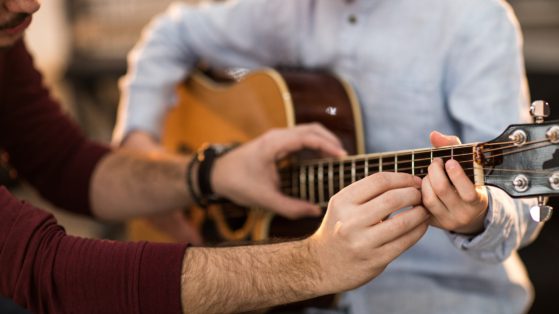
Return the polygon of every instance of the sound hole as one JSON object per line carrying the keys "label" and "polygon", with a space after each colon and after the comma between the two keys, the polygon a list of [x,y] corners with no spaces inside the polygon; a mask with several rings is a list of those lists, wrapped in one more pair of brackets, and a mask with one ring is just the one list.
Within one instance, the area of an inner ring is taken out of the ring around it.
{"label": "sound hole", "polygon": [[[239,230],[245,225],[250,209],[245,207],[238,206],[229,202],[224,204],[220,205],[223,215],[225,219],[226,225],[231,231]],[[213,219],[206,219],[202,226],[202,234],[206,243],[212,244],[216,244],[228,239],[225,239],[221,236],[219,231],[219,227]],[[238,241],[244,241],[248,239],[242,239]]]}

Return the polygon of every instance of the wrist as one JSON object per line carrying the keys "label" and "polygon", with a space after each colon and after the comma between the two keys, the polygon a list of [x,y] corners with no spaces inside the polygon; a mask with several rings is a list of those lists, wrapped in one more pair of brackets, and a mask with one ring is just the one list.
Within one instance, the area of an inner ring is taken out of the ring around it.
{"label": "wrist", "polygon": [[191,195],[198,205],[199,207],[204,208],[213,203],[222,203],[228,201],[224,198],[220,197],[220,195],[214,192],[212,174],[219,158],[233,148],[235,146],[214,144],[204,144],[193,157],[188,165],[187,178],[187,182]]}
{"label": "wrist", "polygon": [[316,274],[312,283],[310,283],[313,291],[315,291],[317,296],[326,295],[339,292],[332,289],[333,285],[327,280],[332,278],[331,274],[327,271],[325,263],[321,258],[320,251],[320,243],[315,234],[301,241],[301,254],[303,254],[308,266],[313,268],[313,270]]}
{"label": "wrist", "polygon": [[452,232],[470,236],[476,236],[482,233],[485,229],[485,218],[487,214],[488,209],[486,208],[483,212],[470,223],[467,225],[461,227],[454,230],[452,230]]}

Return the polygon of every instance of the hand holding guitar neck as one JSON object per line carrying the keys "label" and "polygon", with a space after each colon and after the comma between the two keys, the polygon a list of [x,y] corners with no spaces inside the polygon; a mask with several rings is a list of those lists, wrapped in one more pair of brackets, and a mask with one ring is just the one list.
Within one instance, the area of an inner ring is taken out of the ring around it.
{"label": "hand holding guitar neck", "polygon": [[279,191],[280,183],[277,168],[277,162],[291,153],[306,148],[313,149],[330,156],[339,157],[346,155],[339,140],[329,131],[320,124],[314,123],[297,126],[289,129],[276,129],[269,131],[262,136],[230,152],[216,160],[211,176],[212,185],[216,194],[226,198],[240,205],[264,208],[271,210],[285,217],[293,219],[308,216],[317,216],[321,214],[320,208],[305,201],[286,196]]}
{"label": "hand holding guitar neck", "polygon": [[[323,222],[318,230],[309,240],[318,254],[323,279],[330,283],[325,286],[329,289],[323,293],[332,293],[354,289],[368,282],[380,274],[390,262],[416,243],[427,232],[429,213],[421,204],[421,193],[418,189],[421,185],[421,179],[410,174],[396,173],[379,173],[363,179],[343,189],[331,199]],[[409,206],[413,207],[388,219],[384,219],[396,211]]]}
{"label": "hand holding guitar neck", "polygon": [[[432,164],[428,167],[428,174],[423,180],[422,189],[423,203],[433,216],[430,221],[430,225],[439,228],[465,234],[480,234],[484,229],[484,222],[487,211],[488,203],[488,195],[485,186],[476,186],[468,177],[456,159],[451,159],[444,163],[442,159],[438,158],[433,160]],[[437,132],[433,132],[430,137],[432,144],[436,148],[461,144],[459,138],[452,136],[445,136]]]}
{"label": "hand holding guitar neck", "polygon": [[[183,264],[182,299],[183,308],[188,308],[191,313],[228,313],[248,311],[302,300],[323,295],[354,289],[377,277],[394,259],[417,242],[428,229],[429,212],[421,206],[420,179],[409,174],[399,173],[382,173],[370,176],[345,188],[331,199],[325,218],[315,234],[304,240],[264,245],[215,248],[203,248],[193,247],[187,250]],[[386,220],[381,221],[387,216],[400,209],[409,206],[415,207]],[[218,297],[226,292],[229,298]]]}

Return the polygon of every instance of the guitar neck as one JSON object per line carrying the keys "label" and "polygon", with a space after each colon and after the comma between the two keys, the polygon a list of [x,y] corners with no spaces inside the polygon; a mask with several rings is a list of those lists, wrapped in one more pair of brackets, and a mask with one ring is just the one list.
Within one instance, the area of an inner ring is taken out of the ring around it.
{"label": "guitar neck", "polygon": [[394,152],[352,156],[341,158],[335,158],[312,160],[296,162],[280,170],[281,182],[281,189],[285,194],[305,200],[322,207],[326,207],[330,198],[345,187],[370,175],[381,172],[407,173],[421,177],[426,176],[429,166],[434,158],[440,158],[444,161],[455,159],[460,163],[466,174],[475,185],[484,185],[484,177],[482,167],[475,162],[476,151],[475,153],[476,144],[467,144],[469,145],[452,146],[447,147]]}

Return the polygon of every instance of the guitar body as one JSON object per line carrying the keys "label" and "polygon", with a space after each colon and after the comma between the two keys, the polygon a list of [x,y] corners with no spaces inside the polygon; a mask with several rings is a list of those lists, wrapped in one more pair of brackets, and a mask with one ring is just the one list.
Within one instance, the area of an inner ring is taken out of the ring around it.
{"label": "guitar body", "polygon": [[[355,94],[349,85],[328,73],[291,71],[281,72],[270,69],[265,69],[250,73],[237,82],[217,82],[198,72],[178,88],[180,102],[167,116],[162,144],[171,151],[179,153],[192,153],[205,143],[245,143],[273,128],[291,127],[300,123],[320,122],[340,138],[349,155],[364,154],[364,144],[360,111]],[[305,218],[298,220],[288,220],[261,209],[250,209],[239,207],[233,204],[211,205],[207,212],[195,207],[187,211],[190,221],[201,231],[206,242],[213,243],[236,241],[252,241],[263,240],[269,237],[299,237],[312,234],[320,225],[322,218]],[[127,229],[129,241],[173,242],[173,239],[153,228],[146,220],[140,219],[128,223]],[[332,297],[323,299],[322,306],[332,304]],[[297,307],[306,306],[303,302]]]}

